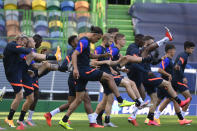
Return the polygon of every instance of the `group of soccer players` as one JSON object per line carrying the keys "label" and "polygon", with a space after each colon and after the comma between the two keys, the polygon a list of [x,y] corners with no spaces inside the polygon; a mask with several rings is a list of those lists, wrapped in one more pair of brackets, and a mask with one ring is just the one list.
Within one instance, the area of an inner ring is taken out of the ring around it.
{"label": "group of soccer players", "polygon": [[[153,37],[139,34],[135,36],[135,43],[130,45],[127,50],[126,56],[122,56],[120,53],[120,49],[125,46],[126,41],[124,34],[120,33],[117,28],[110,28],[106,34],[104,34],[101,28],[92,26],[90,32],[82,33],[78,36],[70,36],[68,42],[72,47],[73,49],[69,55],[64,60],[61,65],[57,64],[52,64],[47,60],[54,60],[61,61],[61,55],[60,48],[58,47],[55,55],[42,54],[36,53],[36,49],[40,47],[43,38],[37,34],[31,38],[23,35],[18,36],[15,40],[7,45],[4,51],[3,61],[7,80],[9,81],[13,88],[16,96],[11,105],[9,114],[5,121],[10,127],[15,127],[13,120],[14,114],[23,97],[22,87],[24,88],[26,100],[22,107],[20,116],[17,122],[18,125],[17,130],[23,130],[27,125],[32,126],[36,124],[31,120],[38,100],[38,82],[39,78],[45,75],[50,71],[70,72],[68,80],[69,92],[68,103],[64,104],[50,112],[44,114],[46,121],[49,126],[52,126],[51,120],[54,115],[60,112],[67,111],[64,117],[59,121],[59,125],[66,129],[71,129],[69,118],[78,106],[84,101],[84,107],[88,117],[90,125],[90,127],[99,128],[103,128],[104,126],[117,127],[117,126],[110,121],[111,110],[115,95],[120,107],[134,105],[133,111],[131,115],[127,120],[135,126],[139,126],[136,120],[137,111],[145,107],[150,107],[146,122],[149,125],[153,125],[157,126],[160,124],[159,117],[162,111],[169,102],[173,101],[180,124],[186,124],[191,123],[191,120],[184,119],[183,111],[186,111],[189,105],[191,98],[187,85],[187,81],[184,75],[184,70],[187,63],[187,58],[193,51],[195,45],[191,42],[185,42],[184,46],[185,52],[179,55],[174,63],[172,63],[172,58],[175,53],[175,45],[167,44],[165,49],[166,55],[160,59],[151,54],[155,50],[169,41],[173,40],[172,35],[166,27],[166,33],[164,38],[156,42],[155,42]],[[104,89],[103,98],[101,102],[97,106],[96,110],[94,112],[91,106],[91,101],[88,95],[86,88],[88,81],[100,81]],[[129,96],[134,102],[130,102],[123,99],[119,93],[118,86],[124,87],[126,90]],[[159,71],[162,74],[162,78],[155,76],[151,69],[151,64],[157,64],[161,62],[161,65]],[[96,48],[94,53],[90,53],[90,43],[96,44],[101,38],[102,40],[101,44]],[[145,91],[141,84],[143,84],[146,89],[146,91],[151,98],[151,102],[147,101],[145,103]],[[175,91],[179,91],[184,95],[185,99],[184,101],[180,100]],[[154,118],[154,113],[157,107],[164,98],[167,97],[161,105]],[[103,127],[102,118],[103,112],[106,112],[105,121]],[[128,78],[119,75],[121,71],[127,73]],[[26,121],[24,121],[25,114],[29,109],[29,114]],[[180,107],[182,107],[182,112],[180,112]]]}

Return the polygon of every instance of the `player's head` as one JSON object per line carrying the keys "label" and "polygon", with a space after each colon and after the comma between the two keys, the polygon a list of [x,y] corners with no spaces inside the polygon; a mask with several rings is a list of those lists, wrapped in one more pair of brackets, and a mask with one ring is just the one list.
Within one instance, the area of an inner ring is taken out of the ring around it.
{"label": "player's head", "polygon": [[78,39],[76,35],[73,35],[68,38],[68,43],[71,47],[72,45],[72,48],[76,48],[78,41]]}
{"label": "player's head", "polygon": [[172,57],[175,55],[176,51],[176,47],[172,44],[166,44],[165,49],[166,54],[171,56]]}
{"label": "player's head", "polygon": [[15,40],[17,44],[18,44],[24,47],[27,47],[28,43],[29,45],[29,40],[27,36],[23,35],[18,35],[20,36],[17,36]]}
{"label": "player's head", "polygon": [[125,35],[120,33],[117,33],[114,38],[115,43],[121,47],[121,48],[125,46],[126,40]]}
{"label": "player's head", "polygon": [[144,35],[140,34],[136,34],[138,35],[135,35],[135,43],[140,47],[142,47],[144,43],[143,40]]}
{"label": "player's head", "polygon": [[92,36],[88,39],[90,39],[91,43],[96,43],[97,42],[102,38],[103,32],[101,28],[96,26],[91,26],[91,29],[90,29]]}
{"label": "player's head", "polygon": [[107,33],[110,33],[113,39],[114,39],[115,35],[119,32],[119,29],[117,28],[109,28]]}
{"label": "player's head", "polygon": [[26,46],[29,48],[35,48],[36,44],[36,43],[33,38],[34,37],[30,37],[29,40],[29,44]]}
{"label": "player's head", "polygon": [[146,47],[154,43],[154,37],[150,36],[144,36],[143,39],[144,43],[144,47]]}
{"label": "player's head", "polygon": [[195,46],[195,44],[193,42],[187,41],[184,43],[184,48],[185,52],[189,53],[187,54],[192,54],[194,50]]}
{"label": "player's head", "polygon": [[42,36],[38,35],[40,34],[35,34],[33,37],[33,39],[35,43],[35,47],[36,49],[40,47],[42,42]]}
{"label": "player's head", "polygon": [[102,38],[102,43],[106,46],[104,47],[109,47],[110,45],[110,43],[111,37],[109,33],[105,33],[107,34],[104,34]]}

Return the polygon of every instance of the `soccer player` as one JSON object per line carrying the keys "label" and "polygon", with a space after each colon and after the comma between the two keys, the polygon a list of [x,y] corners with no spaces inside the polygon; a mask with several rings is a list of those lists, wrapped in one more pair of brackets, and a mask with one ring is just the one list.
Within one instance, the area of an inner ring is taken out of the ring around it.
{"label": "soccer player", "polygon": [[[111,73],[110,66],[105,64],[102,64],[100,68],[100,70],[109,74],[112,74],[116,83],[117,86],[125,87],[129,96],[134,100],[137,107],[147,104],[146,102],[145,104],[141,97],[134,82],[122,76],[115,75]],[[108,105],[112,107],[112,104],[111,99],[114,99],[110,96],[112,93],[110,89],[109,89],[107,84],[104,82],[102,84],[104,88],[104,92],[102,101],[99,103],[96,109],[95,113],[100,115],[101,110],[105,108],[106,112],[105,121],[104,126],[114,127],[118,127],[117,126],[110,122],[110,120],[111,108],[107,108],[110,110],[106,110],[106,108],[105,107],[108,101],[110,101],[111,104]],[[123,34],[119,33],[117,33],[115,37],[115,46],[116,47],[112,48],[112,57],[116,56],[119,54],[119,50],[125,45],[125,37]],[[107,53],[107,49],[110,45],[109,44],[110,36],[109,34],[105,34],[103,37],[102,43],[100,46],[96,47],[95,52],[97,54],[105,54],[106,51]],[[141,58],[133,57],[134,61],[139,63],[140,61],[141,63],[143,59]],[[109,59],[110,58],[99,58],[98,61],[105,61]],[[97,122],[99,121],[100,125],[101,124],[100,120],[102,120],[101,117],[103,116],[98,116],[97,114]],[[130,106],[129,104],[128,106]],[[113,95],[112,96],[113,98]]]}
{"label": "soccer player", "polygon": [[[90,54],[90,42],[92,43],[96,43],[102,37],[103,33],[102,29],[101,29],[98,27],[93,27],[92,25],[91,30],[91,32],[87,33],[86,32],[86,36],[81,38],[78,43],[77,47],[73,53],[72,56],[73,72],[73,76],[75,80],[76,78],[76,97],[75,99],[69,107],[69,108],[66,114],[63,118],[59,123],[62,126],[67,129],[72,129],[68,123],[68,121],[69,117],[72,113],[77,107],[80,104],[84,97],[85,93],[85,88],[88,81],[106,81],[109,85],[110,89],[113,91],[116,96],[119,103],[125,104],[126,101],[122,99],[112,76],[106,73],[99,70],[93,69],[89,66],[90,58],[97,59],[101,57],[107,57],[111,56],[107,53],[103,55],[98,55]],[[96,121],[95,121],[89,125],[92,127],[103,128],[103,126],[100,126],[96,124]]]}
{"label": "soccer player", "polygon": [[[152,125],[159,126],[157,122],[155,121],[154,120],[154,112],[156,109],[157,96],[155,87],[164,88],[166,88],[171,97],[178,103],[180,107],[184,107],[186,104],[190,102],[190,98],[186,99],[185,101],[181,101],[178,97],[176,93],[172,87],[171,83],[159,77],[156,77],[151,71],[150,64],[146,63],[143,63],[144,69],[148,70],[146,71],[148,72],[143,73],[144,78],[143,79],[143,84],[145,87],[148,94],[151,98],[151,103],[154,105],[150,107],[149,112],[147,117],[149,120],[148,124],[146,125]],[[166,42],[170,41],[173,39],[168,29],[166,31],[166,36],[161,40],[156,42],[152,39],[149,40],[149,43],[147,47],[142,50],[141,56],[144,57],[148,55],[154,50],[165,43]],[[130,116],[128,119],[133,125],[136,125],[136,116],[138,109],[139,108],[134,108],[131,118]],[[146,41],[148,41],[147,39]]]}
{"label": "soccer player", "polygon": [[[75,79],[73,78],[73,74],[74,73],[70,72],[68,80],[69,91],[68,102],[67,104],[64,104],[57,108],[51,111],[52,112],[45,113],[44,117],[46,118],[46,121],[49,126],[53,125],[51,123],[51,118],[55,115],[60,112],[62,112],[68,109],[70,105],[74,100],[76,97],[75,83]],[[77,36],[73,35],[75,36],[70,36],[68,40],[68,43],[72,46],[73,50],[71,52],[66,58],[62,64],[62,66],[66,66],[71,62],[71,58],[72,54],[76,47],[78,42],[78,40]],[[83,100],[84,102],[84,107],[86,112],[88,116],[88,118],[91,124],[92,118],[92,116],[93,110],[91,106],[91,101],[89,97],[88,92],[86,92]]]}
{"label": "soccer player", "polygon": [[[127,75],[129,79],[135,82],[139,92],[143,100],[145,99],[145,95],[146,96],[144,87],[141,85],[143,77],[143,74],[144,68],[139,65],[140,64],[134,63],[128,63],[127,62],[126,67],[129,71],[128,71]],[[135,43],[130,44],[127,49],[126,54],[127,55],[139,57],[140,55],[140,49],[144,44],[143,39],[144,35],[140,34],[136,34],[138,35],[135,35]]]}
{"label": "soccer player", "polygon": [[[175,55],[176,49],[174,45],[172,44],[168,44],[165,46],[166,58],[161,62],[160,67],[158,71],[162,76],[162,78],[171,82],[173,73],[174,62],[173,64],[172,60],[173,56]],[[158,106],[165,97],[167,98],[163,101],[155,115],[155,120],[156,120],[158,124],[160,124],[160,120],[159,118],[161,113],[165,108],[171,101],[171,98],[166,90],[161,88],[159,88],[157,89],[157,93],[158,99],[157,104]],[[184,118],[181,113],[181,111],[179,105],[175,102],[177,101],[172,100],[174,105],[175,111],[178,117],[180,125],[188,124],[192,122],[192,120],[190,120],[184,119]]]}
{"label": "soccer player", "polygon": [[[181,53],[176,57],[174,65],[175,65],[173,73],[172,84],[176,91],[179,92],[187,99],[189,98],[191,102],[192,97],[190,93],[188,88],[190,88],[187,85],[188,81],[186,77],[184,75],[184,71],[187,64],[188,57],[193,53],[195,46],[195,44],[193,42],[187,41],[184,43],[184,52]],[[187,108],[188,110],[189,102],[187,105],[182,108],[182,115],[185,116],[186,114]]]}
{"label": "soccer player", "polygon": [[[20,103],[23,98],[23,93],[22,88],[24,88],[25,92],[26,100],[24,104],[23,105],[20,117],[18,118],[21,120],[24,118],[25,114],[29,107],[29,106],[33,101],[33,95],[32,95],[34,88],[31,86],[27,84],[29,84],[28,80],[29,76],[26,74],[25,73],[27,73],[27,69],[30,64],[32,60],[26,61],[20,58],[20,55],[23,54],[27,54],[28,57],[33,54],[35,58],[36,57],[40,56],[39,54],[33,53],[31,48],[23,48],[26,47],[28,45],[29,41],[29,39],[25,36],[18,36],[15,41],[12,42],[7,44],[6,48],[4,50],[4,55],[3,62],[5,70],[6,77],[12,86],[16,95],[16,96],[11,105],[11,108],[8,116],[5,120],[6,123],[11,127],[15,127],[13,120],[13,115],[14,117],[15,112],[18,107]],[[44,55],[42,59],[48,59],[48,60],[60,58],[58,57],[52,56]],[[23,126],[24,126],[22,122],[19,121],[18,123]],[[21,81],[26,78],[27,81]]]}

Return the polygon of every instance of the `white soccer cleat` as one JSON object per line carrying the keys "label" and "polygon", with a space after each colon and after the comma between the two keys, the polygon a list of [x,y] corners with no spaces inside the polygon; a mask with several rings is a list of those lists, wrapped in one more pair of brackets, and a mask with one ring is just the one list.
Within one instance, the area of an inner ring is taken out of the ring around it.
{"label": "white soccer cleat", "polygon": [[2,87],[4,88],[0,91],[0,101],[2,101],[3,97],[6,92],[6,87]]}

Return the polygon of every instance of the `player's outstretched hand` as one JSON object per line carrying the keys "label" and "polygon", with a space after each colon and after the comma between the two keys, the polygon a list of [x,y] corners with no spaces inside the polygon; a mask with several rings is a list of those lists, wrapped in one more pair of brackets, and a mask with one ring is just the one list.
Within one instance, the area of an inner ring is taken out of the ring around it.
{"label": "player's outstretched hand", "polygon": [[105,58],[109,58],[109,56],[112,60],[112,55],[109,53],[105,53],[104,56]]}

